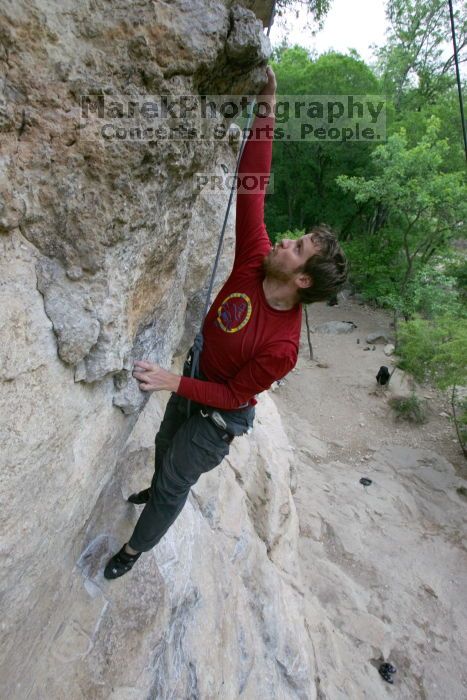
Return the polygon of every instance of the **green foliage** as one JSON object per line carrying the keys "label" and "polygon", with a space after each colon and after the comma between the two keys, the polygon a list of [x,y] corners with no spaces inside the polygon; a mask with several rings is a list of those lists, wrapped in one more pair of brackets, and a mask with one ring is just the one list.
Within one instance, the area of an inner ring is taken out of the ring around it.
{"label": "green foliage", "polygon": [[295,229],[293,230],[287,230],[282,232],[276,233],[272,241],[274,244],[286,239],[296,240],[302,237],[305,233],[305,229]]}
{"label": "green foliage", "polygon": [[381,306],[397,311],[397,315],[407,319],[419,315],[428,319],[433,319],[441,315],[455,315],[459,318],[467,316],[467,307],[463,298],[465,291],[459,285],[459,281],[454,274],[449,274],[446,269],[447,265],[445,261],[452,259],[452,255],[448,254],[436,257],[426,265],[416,271],[413,278],[407,283],[405,292],[402,296],[390,276],[395,273],[390,266],[379,266],[379,274],[372,271],[368,281],[365,277],[360,277],[360,286],[365,292],[364,296],[375,301]]}
{"label": "green foliage", "polygon": [[352,283],[367,300],[375,301],[383,307],[396,308],[400,300],[398,291],[399,286],[398,282],[403,274],[403,267],[401,262],[397,262],[399,257],[399,242],[383,232],[378,236],[370,236],[364,235],[356,236],[341,243],[349,263]]}
{"label": "green foliage", "polygon": [[466,359],[467,337],[467,317],[459,317],[447,314],[432,320],[415,318],[401,324],[398,330],[397,352],[399,356],[398,367],[409,372],[419,381],[431,380],[439,389],[445,389],[451,386],[467,384],[467,366]]}
{"label": "green foliage", "polygon": [[[341,175],[336,181],[344,191],[352,193],[356,202],[372,202],[374,209],[384,212],[383,222],[377,230],[355,237],[346,249],[352,264],[353,274],[358,284],[362,284],[366,294],[388,305],[410,313],[423,306],[420,295],[414,297],[415,291],[421,286],[430,282],[432,289],[431,314],[444,308],[445,302],[435,302],[433,287],[453,289],[454,285],[446,275],[432,267],[429,274],[427,266],[434,257],[445,249],[451,239],[465,235],[467,216],[467,189],[464,176],[461,172],[448,173],[443,170],[443,159],[448,148],[446,141],[438,139],[439,120],[431,118],[419,143],[410,148],[404,130],[390,137],[387,143],[376,148],[372,155],[375,176],[369,178]],[[431,273],[431,281],[426,278]]]}
{"label": "green foliage", "polygon": [[438,138],[446,143],[448,147],[443,156],[443,168],[445,172],[462,171],[465,167],[465,155],[463,145],[462,127],[460,115],[457,87],[453,87],[444,94],[437,97],[436,102],[431,101],[423,103],[416,109],[405,109],[397,113],[389,108],[387,114],[387,125],[389,134],[397,133],[404,127],[408,144],[413,147],[421,140],[427,128],[427,124],[432,117],[437,117],[439,126]]}
{"label": "green foliage", "polygon": [[431,380],[439,389],[446,389],[453,386],[453,409],[457,405],[454,416],[459,442],[467,458],[467,399],[458,402],[454,388],[467,384],[467,366],[466,359],[467,337],[467,314],[461,318],[447,314],[432,320],[416,318],[402,324],[399,329],[398,334],[397,352],[399,356],[397,366],[409,372],[419,381]]}
{"label": "green foliage", "polygon": [[[394,94],[396,109],[415,110],[427,102],[431,102],[448,90],[454,84],[455,78],[453,53],[451,47],[451,30],[448,3],[444,0],[387,0],[386,14],[390,24],[390,30],[386,45],[379,50],[379,69],[383,78],[386,91]],[[467,30],[467,6],[463,0],[453,0],[457,42],[461,54],[466,44]],[[446,55],[446,48],[451,52]]]}
{"label": "green foliage", "polygon": [[[368,142],[318,142],[276,141],[274,145],[273,164],[275,179],[275,193],[267,198],[266,223],[272,237],[285,229],[308,228],[315,224],[324,222],[341,232],[343,238],[362,207],[356,203],[351,195],[343,195],[337,186],[335,180],[338,174],[360,175],[366,172],[370,153],[374,146]],[[277,60],[273,64],[278,84],[278,95],[356,95],[379,94],[379,83],[369,67],[356,56],[347,56],[332,52],[325,54],[314,60],[306,49],[299,47],[288,48],[282,47],[275,54]]]}
{"label": "green foliage", "polygon": [[467,443],[467,399],[465,399],[459,404],[460,412],[458,416],[458,423],[460,442],[464,447]]}
{"label": "green foliage", "polygon": [[455,252],[451,252],[443,259],[446,275],[455,281],[456,287],[456,292],[460,301],[464,306],[467,302],[467,255]]}
{"label": "green foliage", "polygon": [[279,49],[276,49],[273,56],[272,66],[276,76],[277,84],[277,94],[283,95],[306,94],[310,80],[310,73],[313,63],[313,59],[309,50],[299,46],[290,47],[284,46]]}
{"label": "green foliage", "polygon": [[460,317],[467,315],[467,307],[462,303],[460,291],[455,277],[446,274],[443,256],[438,256],[427,265],[419,270],[407,286],[407,292],[404,299],[405,305],[401,312],[406,316],[422,315],[425,319],[435,319],[439,316],[448,315]]}
{"label": "green foliage", "polygon": [[321,22],[328,11],[330,6],[330,0],[276,0],[275,11],[276,15],[281,16],[284,10],[302,7],[306,8],[311,18],[316,21]]}
{"label": "green foliage", "polygon": [[414,393],[410,397],[396,396],[390,398],[388,402],[391,407],[395,411],[397,419],[417,424],[424,424],[427,420],[427,416],[425,406]]}

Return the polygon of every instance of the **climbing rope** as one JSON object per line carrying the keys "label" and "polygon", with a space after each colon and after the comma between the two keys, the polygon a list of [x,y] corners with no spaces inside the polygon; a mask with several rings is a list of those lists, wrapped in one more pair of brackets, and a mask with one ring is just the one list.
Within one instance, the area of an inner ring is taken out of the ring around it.
{"label": "climbing rope", "polygon": [[[236,163],[235,173],[230,190],[228,203],[220,235],[215,259],[212,271],[199,331],[196,335],[190,353],[190,377],[195,378],[198,373],[199,367],[199,361],[203,346],[204,340],[202,330],[205,319],[209,309],[211,296],[221,252],[226,228],[235,189],[241,159],[246,143],[250,125],[253,117],[255,104],[255,98],[251,104],[251,109],[248,113],[247,123],[243,133],[242,141]],[[267,36],[269,36],[274,17],[275,7],[276,0],[273,1],[267,32]],[[191,401],[189,400],[187,406],[187,416],[190,416]]]}

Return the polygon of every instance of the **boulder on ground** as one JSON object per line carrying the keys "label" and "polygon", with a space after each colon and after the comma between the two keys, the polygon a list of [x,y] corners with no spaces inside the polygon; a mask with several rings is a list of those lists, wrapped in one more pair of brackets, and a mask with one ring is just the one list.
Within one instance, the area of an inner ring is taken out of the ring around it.
{"label": "boulder on ground", "polygon": [[349,333],[353,331],[355,327],[354,323],[349,322],[335,321],[330,321],[318,325],[314,329],[315,332],[327,334],[336,334]]}
{"label": "boulder on ground", "polygon": [[349,287],[345,287],[339,291],[337,295],[338,300],[341,301],[346,301],[351,298],[353,293],[351,288]]}
{"label": "boulder on ground", "polygon": [[399,369],[396,369],[391,376],[389,384],[391,392],[398,395],[405,396],[410,396],[414,392],[415,388],[415,383],[412,377],[408,374]]}
{"label": "boulder on ground", "polygon": [[383,330],[378,330],[374,332],[367,335],[366,340],[367,344],[379,343],[383,343],[383,342],[387,344],[390,340],[387,332]]}

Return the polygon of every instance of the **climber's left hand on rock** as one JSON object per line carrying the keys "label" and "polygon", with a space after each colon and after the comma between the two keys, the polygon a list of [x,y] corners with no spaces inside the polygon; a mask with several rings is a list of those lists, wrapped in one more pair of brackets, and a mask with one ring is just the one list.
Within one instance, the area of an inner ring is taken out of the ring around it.
{"label": "climber's left hand on rock", "polygon": [[173,391],[177,391],[180,381],[180,377],[162,368],[156,364],[145,361],[135,361],[134,365],[133,376],[139,383],[139,388],[144,391],[158,391],[162,390]]}

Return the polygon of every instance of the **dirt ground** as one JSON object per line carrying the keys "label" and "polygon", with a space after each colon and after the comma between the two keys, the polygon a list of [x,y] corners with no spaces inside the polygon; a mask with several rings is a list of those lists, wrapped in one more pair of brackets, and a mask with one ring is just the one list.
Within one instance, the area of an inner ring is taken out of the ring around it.
{"label": "dirt ground", "polygon": [[[312,327],[328,321],[351,321],[357,326],[351,333],[335,335],[312,332],[314,359],[310,361],[304,323],[301,352],[297,367],[273,393],[295,455],[291,486],[300,523],[300,558],[305,590],[304,599],[305,618],[314,651],[316,695],[319,700],[378,700],[385,697],[400,700],[467,700],[467,599],[464,582],[467,574],[467,499],[458,492],[460,486],[466,487],[467,466],[450,419],[449,394],[427,386],[415,386],[417,395],[427,401],[428,421],[421,426],[396,421],[387,399],[394,394],[411,394],[406,376],[397,368],[387,389],[379,388],[375,378],[381,364],[393,369],[393,358],[383,354],[384,343],[367,346],[366,335],[379,330],[392,334],[389,314],[347,300],[334,307],[316,303],[308,309]],[[377,673],[382,661],[392,663],[397,669],[392,686]],[[371,478],[371,485],[361,485],[360,477]]]}
{"label": "dirt ground", "polygon": [[356,462],[363,459],[368,453],[385,445],[402,444],[433,450],[444,457],[455,467],[458,474],[467,479],[467,463],[460,448],[452,419],[449,391],[442,392],[429,385],[415,387],[417,395],[426,402],[428,422],[420,426],[395,420],[394,412],[388,404],[388,398],[397,394],[409,395],[409,386],[403,372],[396,369],[387,388],[379,387],[375,378],[380,366],[385,364],[391,372],[395,363],[394,356],[386,356],[383,350],[385,343],[375,343],[375,350],[364,341],[368,334],[382,329],[392,337],[391,316],[387,313],[347,300],[329,308],[326,304],[315,304],[308,308],[311,328],[327,321],[352,321],[357,327],[350,334],[330,335],[311,332],[314,360],[310,360],[306,332],[303,324],[300,355],[296,368],[279,391],[294,413],[313,417],[313,425],[319,429],[319,439],[336,448],[329,456]]}

